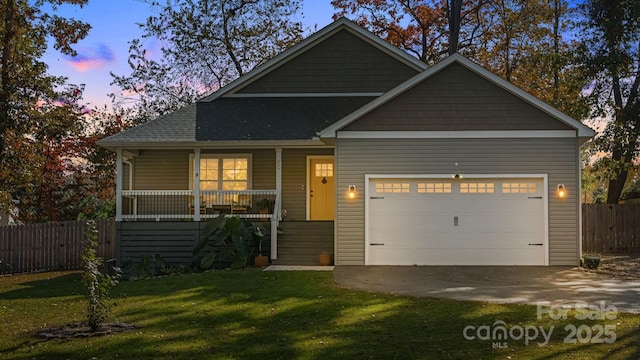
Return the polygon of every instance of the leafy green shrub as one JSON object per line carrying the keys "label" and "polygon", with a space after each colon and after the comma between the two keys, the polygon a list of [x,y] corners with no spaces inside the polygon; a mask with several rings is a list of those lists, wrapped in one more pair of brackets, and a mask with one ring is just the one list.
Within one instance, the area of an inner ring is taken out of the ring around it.
{"label": "leafy green shrub", "polygon": [[210,246],[211,251],[202,258],[200,266],[205,269],[211,267],[216,259],[231,261],[231,268],[243,268],[247,266],[248,261],[256,246],[260,241],[264,234],[260,228],[255,228],[248,220],[237,217],[226,217],[222,214],[207,223],[201,233],[200,241],[195,248],[193,252],[195,256],[202,254],[205,249]]}
{"label": "leafy green shrub", "polygon": [[131,276],[130,280],[146,279],[152,277],[170,275],[176,275],[190,273],[194,272],[198,270],[196,266],[182,265],[176,267],[168,265],[164,259],[158,253],[151,256],[145,255],[141,256],[140,261],[136,263],[130,263],[131,269]]}
{"label": "leafy green shrub", "polygon": [[83,245],[82,262],[83,266],[82,283],[87,289],[86,297],[88,301],[87,316],[88,324],[93,332],[98,330],[101,322],[105,320],[113,304],[109,296],[109,289],[117,283],[121,273],[119,268],[114,268],[116,274],[112,275],[100,271],[100,267],[104,264],[104,260],[97,255],[98,239],[98,232],[96,228],[96,224],[94,220],[88,220],[86,224],[86,230],[82,245]]}

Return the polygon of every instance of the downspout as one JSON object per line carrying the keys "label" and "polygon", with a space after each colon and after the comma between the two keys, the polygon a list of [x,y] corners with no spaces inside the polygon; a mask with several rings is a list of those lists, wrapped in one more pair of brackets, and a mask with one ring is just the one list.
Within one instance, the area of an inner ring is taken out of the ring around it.
{"label": "downspout", "polygon": [[194,178],[193,191],[194,221],[198,222],[201,220],[200,209],[200,180],[199,176],[200,166],[200,148],[194,148],[194,173],[193,180]]}
{"label": "downspout", "polygon": [[282,220],[281,215],[282,178],[282,148],[276,146],[275,150],[276,162],[276,197],[274,207],[274,212],[272,216],[271,223],[271,259],[277,259],[278,254],[277,251],[277,242],[278,226],[280,221]]}
{"label": "downspout", "polygon": [[[131,162],[125,158],[123,158],[123,164],[127,164],[129,167],[129,169],[128,190],[133,190],[133,166]],[[137,196],[133,201],[132,207],[133,207],[132,211],[134,215],[137,215]]]}
{"label": "downspout", "polygon": [[123,159],[123,163],[128,165],[130,170],[129,170],[128,189],[129,190],[133,190],[133,166],[131,162],[131,161],[125,159],[124,161]]}

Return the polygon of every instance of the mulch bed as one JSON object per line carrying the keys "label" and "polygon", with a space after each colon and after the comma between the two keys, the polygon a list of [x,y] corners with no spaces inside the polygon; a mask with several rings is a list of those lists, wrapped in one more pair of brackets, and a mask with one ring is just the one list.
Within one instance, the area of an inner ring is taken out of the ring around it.
{"label": "mulch bed", "polygon": [[101,324],[98,330],[94,332],[87,324],[79,323],[71,323],[58,328],[49,328],[40,330],[36,335],[38,338],[47,339],[62,339],[83,338],[108,335],[132,330],[136,328],[134,325],[121,323],[107,323]]}

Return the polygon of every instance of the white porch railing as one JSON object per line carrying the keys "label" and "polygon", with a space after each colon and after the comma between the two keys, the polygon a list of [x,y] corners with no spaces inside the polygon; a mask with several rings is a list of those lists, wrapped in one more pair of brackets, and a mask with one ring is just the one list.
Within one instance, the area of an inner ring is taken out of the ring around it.
{"label": "white porch railing", "polygon": [[122,190],[122,220],[154,220],[158,221],[180,219],[206,219],[216,217],[221,214],[251,219],[279,219],[280,200],[276,190],[213,191],[209,190],[200,190],[199,201],[195,201],[194,190]]}

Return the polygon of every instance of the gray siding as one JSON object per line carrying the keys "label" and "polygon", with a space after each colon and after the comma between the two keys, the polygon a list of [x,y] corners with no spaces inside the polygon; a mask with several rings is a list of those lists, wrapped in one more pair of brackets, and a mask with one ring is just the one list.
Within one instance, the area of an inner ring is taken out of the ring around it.
{"label": "gray siding", "polygon": [[185,190],[189,188],[189,150],[141,150],[139,156],[135,158],[134,181],[134,190]]}
{"label": "gray siding", "polygon": [[347,30],[342,30],[334,35],[238,91],[240,93],[311,93],[322,92],[326,93],[347,92],[383,92],[399,84],[417,73],[417,71],[395,59]]}
{"label": "gray siding", "polygon": [[[142,150],[139,156],[134,159],[134,190],[189,190],[189,160],[194,151],[184,150]],[[252,154],[252,188],[258,190],[275,190],[275,150],[270,149],[262,150],[202,150],[201,154]],[[124,166],[127,175],[128,177],[128,166]],[[125,183],[128,184],[128,178],[124,178]]]}
{"label": "gray siding", "polygon": [[[338,139],[336,146],[337,172],[336,242],[337,246],[336,265],[364,265],[364,187],[364,174],[548,174],[549,194],[549,253],[550,265],[578,265],[578,206],[579,202],[578,179],[578,148],[577,139],[565,138],[546,139],[409,139],[405,140],[385,139],[380,140]],[[348,201],[340,192],[353,183],[361,190],[356,201]],[[555,197],[556,187],[560,183],[565,184],[568,191],[568,197],[560,201]]]}
{"label": "gray siding", "polygon": [[[117,238],[118,244],[117,257],[119,264],[123,265],[139,263],[143,256],[150,257],[158,253],[170,266],[189,265],[193,260],[193,250],[199,241],[202,229],[206,226],[206,222],[176,221],[172,222],[117,222]],[[270,257],[270,239],[266,239],[263,243],[263,254]],[[125,274],[130,275],[130,268],[124,267]],[[254,222],[254,226],[263,225]]]}
{"label": "gray siding", "polygon": [[118,259],[121,264],[138,263],[143,256],[152,256],[158,253],[169,265],[187,265],[191,263],[193,257],[192,252],[199,239],[200,230],[204,226],[205,222],[117,222],[119,253]]}
{"label": "gray siding", "polygon": [[408,131],[495,130],[573,130],[569,126],[553,118],[527,103],[458,64],[453,64],[368,114],[363,118],[347,126],[342,130],[353,131],[363,131],[396,130]]}
{"label": "gray siding", "polygon": [[286,221],[302,221],[306,220],[306,196],[307,192],[306,185],[306,167],[307,155],[333,155],[333,149],[329,148],[327,149],[283,149],[282,158],[282,186],[283,198],[282,209],[287,211],[287,217],[282,220]]}

